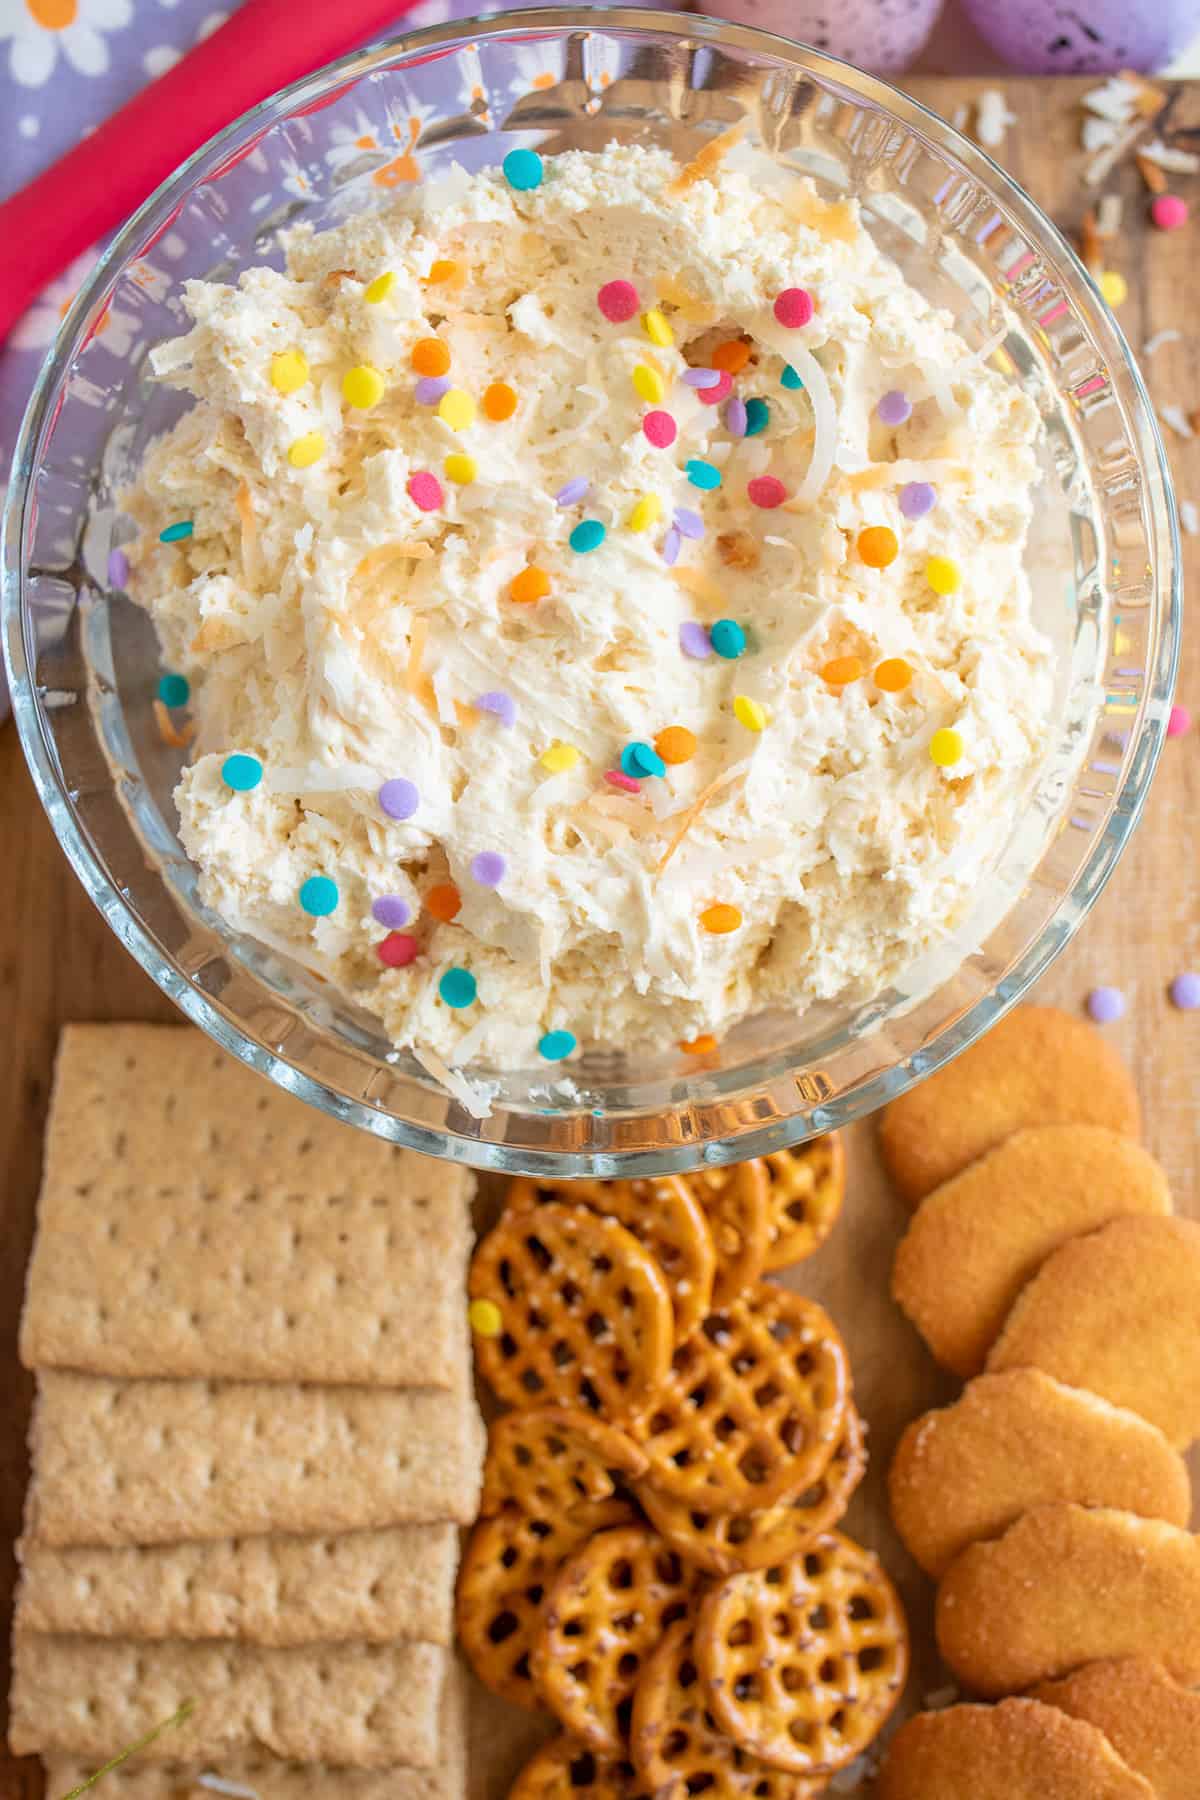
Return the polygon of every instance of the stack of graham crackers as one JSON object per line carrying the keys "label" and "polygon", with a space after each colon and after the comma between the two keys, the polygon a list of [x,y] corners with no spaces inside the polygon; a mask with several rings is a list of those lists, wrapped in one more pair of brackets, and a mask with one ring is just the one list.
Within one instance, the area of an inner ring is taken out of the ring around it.
{"label": "stack of graham crackers", "polygon": [[168,1027],[71,1027],[60,1048],[36,1238],[22,1330],[22,1356],[39,1381],[15,1630],[10,1735],[14,1751],[42,1753],[58,1796],[190,1700],[195,1709],[104,1784],[120,1800],[165,1800],[213,1791],[294,1800],[332,1791],[357,1800],[461,1800],[465,1787],[464,1693],[452,1649],[457,1526],[476,1515],[484,1435],[473,1397],[465,1308],[471,1177],[326,1119],[245,1071],[196,1033]]}

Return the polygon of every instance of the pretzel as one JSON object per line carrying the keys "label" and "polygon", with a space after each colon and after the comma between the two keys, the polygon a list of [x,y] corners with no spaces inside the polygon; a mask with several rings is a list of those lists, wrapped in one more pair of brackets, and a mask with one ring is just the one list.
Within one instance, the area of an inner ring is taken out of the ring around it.
{"label": "pretzel", "polygon": [[723,1734],[710,1713],[694,1657],[691,1622],[684,1618],[673,1624],[644,1666],[635,1695],[631,1731],[631,1752],[644,1786],[650,1793],[684,1800],[691,1794],[706,1794],[710,1800],[808,1800],[823,1790],[823,1780],[814,1783],[764,1764]]}
{"label": "pretzel", "polygon": [[703,1572],[723,1576],[787,1560],[839,1522],[866,1468],[862,1423],[852,1402],[848,1405],[842,1435],[828,1468],[810,1488],[790,1500],[756,1512],[722,1513],[690,1508],[657,1492],[645,1482],[638,1483],[637,1496],[654,1527],[678,1550]]}
{"label": "pretzel", "polygon": [[716,1247],[717,1271],[713,1289],[712,1308],[723,1309],[764,1273],[769,1240],[771,1211],[766,1164],[758,1160],[732,1166],[708,1168],[693,1172],[686,1178],[706,1212]]}
{"label": "pretzel", "polygon": [[562,1725],[596,1750],[611,1757],[624,1754],[633,1695],[642,1661],[670,1623],[686,1614],[695,1582],[694,1572],[658,1534],[646,1526],[634,1525],[602,1532],[564,1562],[547,1597],[531,1665],[538,1693]]}
{"label": "pretzel", "polygon": [[837,1221],[845,1193],[845,1160],[841,1136],[834,1132],[781,1152],[766,1156],[769,1188],[769,1236],[765,1268],[772,1272],[807,1259],[824,1243]]}
{"label": "pretzel", "polygon": [[510,1184],[505,1205],[516,1212],[546,1201],[568,1204],[581,1203],[619,1220],[652,1256],[666,1278],[673,1302],[676,1342],[681,1342],[698,1327],[711,1307],[717,1255],[706,1215],[688,1184],[677,1176],[614,1182],[587,1180],[558,1184],[519,1178]]}
{"label": "pretzel", "polygon": [[647,1406],[629,1422],[631,1434],[644,1448],[650,1465],[643,1480],[660,1494],[702,1511],[749,1512],[775,1505],[815,1484],[829,1465],[841,1436],[850,1399],[850,1375],[845,1347],[831,1320],[816,1303],[771,1283],[761,1283],[723,1312],[712,1313],[700,1331],[676,1350],[672,1369]]}
{"label": "pretzel", "polygon": [[586,1746],[566,1734],[560,1734],[537,1751],[520,1772],[510,1790],[508,1800],[652,1800],[652,1795],[629,1761],[602,1759]]}
{"label": "pretzel", "polygon": [[511,1504],[537,1517],[568,1517],[579,1504],[610,1500],[617,1494],[617,1478],[630,1481],[643,1473],[647,1465],[644,1453],[622,1432],[581,1411],[552,1407],[507,1413],[491,1424],[480,1508],[481,1517],[492,1516]]}
{"label": "pretzel", "polygon": [[695,1653],[714,1716],[735,1741],[771,1765],[808,1776],[829,1774],[855,1759],[875,1737],[900,1698],[908,1668],[908,1631],[899,1598],[876,1558],[836,1531],[817,1540],[792,1561],[729,1578],[701,1603],[695,1629]]}
{"label": "pretzel", "polygon": [[586,1208],[551,1203],[529,1213],[506,1212],[476,1250],[469,1276],[470,1297],[494,1301],[501,1313],[501,1330],[495,1337],[476,1336],[477,1368],[499,1397],[515,1407],[577,1406],[617,1419],[641,1406],[669,1372],[674,1320],[666,1281],[652,1258],[620,1223]]}
{"label": "pretzel", "polygon": [[476,1524],[467,1543],[458,1580],[456,1609],[458,1639],[468,1660],[481,1681],[501,1697],[533,1711],[540,1705],[530,1671],[530,1662],[545,1595],[561,1564],[599,1530],[628,1522],[634,1514],[625,1502],[607,1501],[578,1507],[573,1516],[537,1517],[510,1507]]}

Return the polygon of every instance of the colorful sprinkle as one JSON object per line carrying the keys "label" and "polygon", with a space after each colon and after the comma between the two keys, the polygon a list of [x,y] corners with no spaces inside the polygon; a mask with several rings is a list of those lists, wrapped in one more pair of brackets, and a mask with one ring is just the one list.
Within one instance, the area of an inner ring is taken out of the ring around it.
{"label": "colorful sprinkle", "polygon": [[785,290],[778,295],[773,304],[773,312],[778,323],[788,329],[797,329],[806,326],[812,319],[815,309],[811,294],[803,288],[796,287]]}
{"label": "colorful sprinkle", "polygon": [[890,658],[880,662],[874,673],[875,683],[882,691],[892,693],[903,691],[913,680],[913,671],[909,663],[903,658]]}
{"label": "colorful sprinkle", "polygon": [[627,280],[617,279],[605,283],[597,293],[597,304],[602,314],[610,323],[625,323],[638,312],[639,300],[636,288]]}
{"label": "colorful sprinkle", "polygon": [[697,660],[705,660],[711,654],[714,647],[707,629],[701,624],[695,621],[684,621],[679,628],[679,639],[681,651],[690,658]]}
{"label": "colorful sprinkle", "polygon": [[628,777],[639,779],[665,776],[665,762],[652,745],[641,741],[633,741],[625,746],[621,753],[620,762],[621,771]]}
{"label": "colorful sprinkle", "polygon": [[399,968],[408,966],[416,959],[420,952],[420,945],[417,939],[409,934],[398,931],[391,931],[384,939],[376,944],[376,954],[381,963],[390,968]]}
{"label": "colorful sprinkle", "polygon": [[234,753],[226,758],[221,769],[222,780],[231,790],[242,793],[254,791],[263,779],[263,765],[256,757],[243,753]]}
{"label": "colorful sprinkle", "polygon": [[515,725],[517,714],[516,704],[510,695],[503,691],[493,690],[480,695],[473,703],[477,709],[497,717],[505,727],[510,728]]}
{"label": "colorful sprinkle", "polygon": [[439,285],[456,280],[460,272],[460,266],[455,260],[446,258],[438,258],[432,263],[426,280],[429,284]]}
{"label": "colorful sprinkle", "polygon": [[929,747],[930,756],[935,765],[942,768],[953,766],[963,757],[964,745],[961,733],[951,728],[940,728],[933,733]]}
{"label": "colorful sprinkle", "polygon": [[863,676],[864,666],[860,658],[853,655],[847,655],[829,660],[820,671],[822,679],[831,686],[841,688],[857,681]]}
{"label": "colorful sprinkle", "polygon": [[741,372],[750,361],[752,346],[743,340],[728,340],[716,346],[711,356],[711,366],[718,370],[732,376]]}
{"label": "colorful sprinkle", "polygon": [[418,341],[413,347],[410,356],[411,367],[419,375],[436,377],[447,373],[451,365],[450,349],[439,338],[429,337]]}
{"label": "colorful sprinkle", "polygon": [[568,540],[571,548],[576,552],[582,554],[594,551],[602,545],[607,534],[605,526],[600,520],[586,519],[579,522],[572,530]]}
{"label": "colorful sprinkle", "polygon": [[493,422],[502,422],[514,415],[518,402],[518,395],[509,383],[497,380],[487,387],[482,398],[482,406],[486,417]]}
{"label": "colorful sprinkle", "polygon": [[712,1033],[702,1033],[693,1039],[679,1041],[678,1048],[686,1054],[700,1056],[712,1054],[718,1047],[717,1039]]}
{"label": "colorful sprinkle", "polygon": [[380,371],[369,364],[361,364],[350,369],[343,377],[341,386],[343,397],[348,405],[357,410],[369,410],[379,403],[386,390],[386,382]]}
{"label": "colorful sprinkle", "polygon": [[455,452],[447,455],[443,462],[443,471],[447,479],[458,485],[466,485],[475,481],[478,473],[477,461],[467,453]]}
{"label": "colorful sprinkle", "polygon": [[663,503],[658,495],[651,494],[642,496],[634,505],[627,518],[627,525],[630,530],[639,533],[647,530],[662,517]]}
{"label": "colorful sprinkle", "polygon": [[745,695],[738,695],[734,697],[733,708],[735,716],[745,729],[760,734],[770,721],[770,715],[767,709],[759,702]]}
{"label": "colorful sprinkle", "polygon": [[745,402],[746,421],[745,436],[752,437],[761,434],[766,430],[770,419],[769,406],[765,399],[754,397]]}
{"label": "colorful sprinkle", "polygon": [[698,367],[685,369],[680,377],[683,384],[698,390],[710,389],[720,384],[721,372],[713,368]]}
{"label": "colorful sprinkle", "polygon": [[532,604],[546,597],[551,591],[551,580],[547,571],[537,565],[529,565],[518,572],[509,585],[509,598],[515,602],[522,604]]}
{"label": "colorful sprinkle", "polygon": [[194,520],[182,520],[171,524],[160,532],[159,541],[163,543],[172,543],[191,538],[194,531]]}
{"label": "colorful sprinkle", "polygon": [[872,568],[881,569],[888,567],[897,558],[899,547],[896,535],[888,526],[872,526],[861,531],[857,540],[858,554],[863,563]]}
{"label": "colorful sprinkle", "polygon": [[270,377],[272,386],[282,395],[290,395],[303,387],[309,378],[309,364],[306,356],[301,350],[293,348],[275,353],[271,358]]}
{"label": "colorful sprinkle", "polygon": [[889,426],[898,426],[906,422],[911,416],[912,406],[907,396],[900,390],[890,390],[882,396],[877,406],[877,415],[881,422]]}
{"label": "colorful sprinkle", "polygon": [[575,767],[580,760],[580,752],[575,746],[556,741],[542,753],[539,760],[543,768],[553,774],[566,772]]}
{"label": "colorful sprinkle", "polygon": [[720,371],[716,382],[704,388],[697,388],[696,395],[701,403],[708,406],[718,406],[726,400],[732,391],[732,376],[726,371]]}
{"label": "colorful sprinkle", "polygon": [[1157,196],[1150,205],[1150,218],[1157,228],[1164,231],[1171,231],[1179,229],[1188,224],[1189,210],[1187,203],[1180,196],[1168,193]]}
{"label": "colorful sprinkle", "polygon": [[[370,282],[364,291],[364,300],[371,305],[381,304],[394,289],[397,278],[393,271],[385,271]],[[432,270],[429,279],[433,279]]]}
{"label": "colorful sprinkle", "polygon": [[396,820],[406,820],[413,816],[418,809],[420,802],[419,790],[412,781],[401,777],[386,780],[379,789],[377,797],[382,811],[390,818]]}
{"label": "colorful sprinkle", "polygon": [[302,909],[312,917],[323,917],[331,915],[339,905],[339,891],[335,882],[327,876],[317,875],[308,878],[300,887],[298,897]]}
{"label": "colorful sprinkle", "polygon": [[697,738],[688,728],[681,726],[668,726],[657,732],[654,742],[655,749],[666,764],[679,765],[688,762],[695,754],[697,747]]}
{"label": "colorful sprinkle", "polygon": [[324,454],[327,443],[322,432],[314,430],[301,436],[292,442],[287,452],[289,463],[298,470],[313,466]]}
{"label": "colorful sprinkle", "polygon": [[736,621],[729,619],[721,619],[713,625],[710,633],[712,649],[725,660],[735,660],[744,654],[746,647],[746,636],[744,630]]}
{"label": "colorful sprinkle", "polygon": [[1185,734],[1190,728],[1192,724],[1192,716],[1189,709],[1181,703],[1175,703],[1171,709],[1167,726],[1167,737],[1176,737]]}
{"label": "colorful sprinkle", "polygon": [[479,1336],[487,1338],[494,1338],[500,1335],[503,1324],[503,1317],[500,1309],[495,1302],[485,1299],[476,1299],[471,1301],[468,1310],[468,1321],[472,1331]]}
{"label": "colorful sprinkle", "polygon": [[731,436],[739,439],[745,436],[747,424],[747,410],[745,402],[738,395],[731,395],[725,404],[723,414],[724,425]]}
{"label": "colorful sprinkle", "polygon": [[674,344],[674,333],[664,314],[658,309],[652,309],[643,315],[642,322],[643,328],[651,342],[660,347],[668,347]]}
{"label": "colorful sprinkle", "polygon": [[461,1010],[473,1004],[477,996],[477,979],[467,970],[460,967],[451,967],[444,972],[438,984],[439,996],[450,1009]]}
{"label": "colorful sprinkle", "polygon": [[505,178],[513,189],[522,192],[533,191],[541,185],[544,177],[544,167],[542,159],[535,151],[527,148],[518,148],[509,152],[503,159],[502,170]]}
{"label": "colorful sprinkle", "polygon": [[911,482],[902,487],[899,497],[900,510],[905,518],[915,521],[927,515],[933,508],[936,502],[936,490],[931,484],[924,482]]}
{"label": "colorful sprinkle", "polygon": [[452,883],[441,883],[431,888],[424,897],[424,907],[431,917],[443,923],[450,923],[457,917],[461,909],[461,896],[457,887]]}
{"label": "colorful sprinkle", "polygon": [[591,484],[588,478],[579,476],[570,479],[559,489],[555,496],[555,501],[558,506],[564,508],[577,503],[586,497],[590,489]]}
{"label": "colorful sprinkle", "polygon": [[682,536],[677,526],[673,524],[665,534],[661,548],[661,554],[664,561],[669,567],[674,567],[678,560],[682,547]]}
{"label": "colorful sprinkle", "polygon": [[610,785],[631,793],[640,793],[640,783],[620,770],[609,770],[604,773],[604,780]]}
{"label": "colorful sprinkle", "polygon": [[456,431],[464,430],[474,423],[476,416],[476,405],[474,399],[464,389],[450,388],[442,397],[438,405],[438,415],[447,426]]}
{"label": "colorful sprinkle", "polygon": [[577,1040],[571,1032],[564,1030],[557,1030],[545,1034],[539,1041],[538,1050],[543,1059],[552,1062],[562,1061],[571,1055],[577,1047]]}
{"label": "colorful sprinkle", "polygon": [[166,673],[160,679],[158,685],[158,697],[166,707],[175,708],[186,706],[190,697],[190,684],[185,676],[175,673]]}
{"label": "colorful sprinkle", "polygon": [[773,510],[783,504],[787,497],[787,492],[782,482],[776,477],[767,475],[754,478],[747,484],[747,494],[752,504],[762,509]]}
{"label": "colorful sprinkle", "polygon": [[1168,992],[1171,1003],[1179,1009],[1188,1011],[1200,1009],[1200,974],[1192,972],[1183,972],[1175,977],[1170,984]]}
{"label": "colorful sprinkle", "polygon": [[124,588],[128,583],[130,572],[130,564],[126,554],[121,548],[113,548],[109,554],[107,569],[109,584],[116,588]]}
{"label": "colorful sprinkle", "polygon": [[689,508],[679,507],[674,510],[673,519],[675,525],[682,535],[690,539],[698,540],[704,537],[706,528],[704,521],[699,513]]}
{"label": "colorful sprinkle", "polygon": [[396,929],[401,928],[409,923],[411,916],[411,909],[407,900],[399,895],[390,894],[378,896],[372,904],[372,917],[378,923],[388,928]]}
{"label": "colorful sprinkle", "polygon": [[498,887],[506,872],[507,865],[505,857],[496,851],[482,851],[473,858],[470,868],[473,879],[482,886],[490,888]]}
{"label": "colorful sprinkle", "polygon": [[957,564],[950,558],[935,554],[928,559],[925,569],[925,577],[928,584],[938,595],[945,597],[957,591],[961,583],[961,573]]}
{"label": "colorful sprinkle", "polygon": [[685,473],[690,484],[703,491],[710,491],[720,488],[722,481],[721,470],[711,463],[702,459],[692,458],[685,465]]}
{"label": "colorful sprinkle", "polygon": [[430,511],[438,509],[444,502],[444,492],[439,481],[430,471],[417,471],[407,481],[407,492],[414,504],[421,510]]}
{"label": "colorful sprinkle", "polygon": [[1121,1018],[1126,1010],[1126,1002],[1123,993],[1117,988],[1110,986],[1100,986],[1090,991],[1086,997],[1086,1008],[1093,1021],[1099,1024],[1111,1023]]}
{"label": "colorful sprinkle", "polygon": [[700,915],[700,922],[704,929],[713,935],[725,935],[739,929],[743,921],[743,916],[739,908],[731,904],[723,903],[716,903],[705,909]]}
{"label": "colorful sprinkle", "polygon": [[418,378],[414,388],[414,398],[419,405],[426,406],[436,405],[451,386],[450,380],[447,376],[425,377]]}
{"label": "colorful sprinkle", "polygon": [[656,406],[661,403],[665,395],[665,385],[662,378],[657,371],[646,364],[638,364],[633,369],[631,378],[634,389],[638,396],[649,405]]}
{"label": "colorful sprinkle", "polygon": [[804,384],[802,379],[792,365],[786,364],[780,376],[781,385],[786,389],[794,391],[803,389]]}
{"label": "colorful sprinkle", "polygon": [[1128,297],[1128,285],[1124,276],[1117,270],[1106,270],[1099,275],[1098,284],[1100,292],[1107,304],[1114,309],[1120,307]]}
{"label": "colorful sprinkle", "polygon": [[642,422],[642,429],[648,441],[656,448],[665,448],[673,444],[677,435],[677,424],[671,414],[660,410],[652,410],[644,415]]}

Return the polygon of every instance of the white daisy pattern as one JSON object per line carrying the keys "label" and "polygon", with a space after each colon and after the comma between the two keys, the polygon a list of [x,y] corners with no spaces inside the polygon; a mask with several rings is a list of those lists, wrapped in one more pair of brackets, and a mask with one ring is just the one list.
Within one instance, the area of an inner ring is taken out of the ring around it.
{"label": "white daisy pattern", "polygon": [[442,116],[439,107],[403,96],[389,106],[390,131],[393,142],[385,145],[390,150],[399,149],[385,165],[373,171],[371,181],[377,186],[388,188],[421,180],[421,172],[415,153],[422,131],[429,122]]}
{"label": "white daisy pattern", "polygon": [[464,111],[471,113],[486,129],[491,129],[493,123],[488,94],[484,82],[483,71],[477,48],[473,45],[466,45],[460,52],[456,60],[456,70],[458,77],[456,96]]}
{"label": "white daisy pattern", "polygon": [[357,110],[350,121],[341,120],[333,124],[330,134],[330,144],[324,154],[325,164],[334,169],[341,168],[356,161],[365,154],[384,150],[384,137],[363,111]]}
{"label": "white daisy pattern", "polygon": [[311,179],[297,159],[293,157],[284,157],[280,159],[281,186],[284,191],[298,198],[307,199],[313,195],[313,185]]}
{"label": "white daisy pattern", "polygon": [[8,68],[12,79],[23,87],[40,88],[50,79],[60,55],[80,74],[95,76],[105,73],[110,65],[110,50],[104,34],[128,28],[133,18],[133,0],[0,0],[0,44],[8,44]]}
{"label": "white daisy pattern", "polygon": [[565,57],[561,47],[548,42],[516,48],[513,56],[514,72],[508,84],[508,94],[517,99],[553,88],[563,77]]}
{"label": "white daisy pattern", "polygon": [[[98,247],[93,247],[76,258],[59,278],[49,284],[37,301],[17,322],[6,341],[8,349],[43,352],[52,344],[79,288],[98,260]],[[134,342],[137,320],[110,304],[98,326],[96,335],[102,338],[105,347],[118,357],[127,355]]]}

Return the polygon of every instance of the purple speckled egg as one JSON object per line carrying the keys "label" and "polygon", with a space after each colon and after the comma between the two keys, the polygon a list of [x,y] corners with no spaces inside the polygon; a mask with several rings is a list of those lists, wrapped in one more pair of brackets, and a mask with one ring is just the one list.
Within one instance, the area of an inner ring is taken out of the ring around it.
{"label": "purple speckled egg", "polygon": [[1042,74],[1101,74],[1131,67],[1144,72],[1159,68],[1184,47],[1200,27],[1200,8],[1195,0],[1065,0],[961,0],[968,18],[997,53],[1021,71]]}
{"label": "purple speckled egg", "polygon": [[725,0],[702,8],[741,23],[770,30],[856,64],[874,73],[903,71],[922,49],[942,8],[942,0]]}

